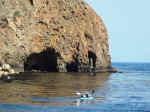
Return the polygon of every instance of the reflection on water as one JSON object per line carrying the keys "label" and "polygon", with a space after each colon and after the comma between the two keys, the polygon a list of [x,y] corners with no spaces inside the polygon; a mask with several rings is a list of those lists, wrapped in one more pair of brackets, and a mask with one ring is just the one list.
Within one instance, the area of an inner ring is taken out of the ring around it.
{"label": "reflection on water", "polygon": [[[76,98],[76,94],[74,94],[78,91],[89,91],[93,89],[97,90],[101,90],[103,93],[108,90],[107,89],[107,81],[110,75],[111,74],[105,73],[98,74],[95,76],[91,76],[85,73],[37,73],[23,73],[19,78],[19,80],[16,80],[11,83],[5,83],[1,82],[0,87],[0,98],[1,102],[8,104],[36,104],[43,105],[47,104],[56,105],[66,105],[74,103]],[[101,97],[102,100],[104,100],[104,93]]]}
{"label": "reflection on water", "polygon": [[[106,73],[98,73],[94,76],[89,75],[86,73],[23,73],[19,78],[19,80],[14,80],[13,82],[9,83],[0,82],[0,112],[144,112],[150,112],[150,74],[146,72],[141,73],[137,72],[138,73],[116,73],[112,74]],[[81,101],[79,97],[74,94],[78,91],[82,92],[83,91],[90,91],[93,89],[96,91],[95,94],[96,95],[94,100]]]}

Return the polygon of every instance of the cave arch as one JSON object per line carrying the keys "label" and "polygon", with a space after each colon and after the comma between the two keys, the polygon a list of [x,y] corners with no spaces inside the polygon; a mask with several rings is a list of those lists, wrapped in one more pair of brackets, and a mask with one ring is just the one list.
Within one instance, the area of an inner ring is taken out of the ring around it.
{"label": "cave arch", "polygon": [[89,62],[89,66],[95,69],[96,67],[96,63],[97,57],[95,53],[91,51],[88,51],[88,56]]}
{"label": "cave arch", "polygon": [[60,54],[56,52],[54,48],[47,48],[47,49],[39,53],[33,53],[27,57],[26,61],[24,63],[24,70],[27,71],[37,70],[39,71],[54,72],[58,72],[57,63],[58,58],[60,55]]}

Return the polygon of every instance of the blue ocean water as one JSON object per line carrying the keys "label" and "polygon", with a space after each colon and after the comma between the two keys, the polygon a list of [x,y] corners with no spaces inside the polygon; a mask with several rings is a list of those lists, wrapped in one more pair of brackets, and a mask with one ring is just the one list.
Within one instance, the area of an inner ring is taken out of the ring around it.
{"label": "blue ocean water", "polygon": [[[86,73],[32,73],[24,74],[20,80],[17,80],[10,83],[0,82],[0,112],[150,112],[150,63],[113,63],[112,65],[120,71],[126,71],[122,73],[97,73],[96,76],[91,76]],[[80,91],[91,91],[93,88],[95,91],[95,99],[88,101],[80,101],[80,98],[75,95],[75,92]]]}
{"label": "blue ocean water", "polygon": [[112,66],[118,69],[119,70],[125,71],[136,72],[150,72],[150,63],[133,63],[129,62],[131,63],[127,62],[121,63],[122,62],[118,63],[120,62],[116,63],[112,63]]}

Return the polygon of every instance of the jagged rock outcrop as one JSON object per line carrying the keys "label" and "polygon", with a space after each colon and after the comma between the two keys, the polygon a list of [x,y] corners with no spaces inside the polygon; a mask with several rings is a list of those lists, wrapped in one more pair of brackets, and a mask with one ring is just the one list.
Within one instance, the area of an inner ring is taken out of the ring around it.
{"label": "jagged rock outcrop", "polygon": [[111,61],[109,53],[108,37],[106,29],[104,24],[100,17],[82,0],[0,0],[0,63],[2,64],[7,63],[14,67],[19,67],[24,68],[29,71],[33,69],[45,71],[60,71],[64,72],[69,71],[87,71],[83,68],[86,68],[90,64],[97,67],[106,68],[111,66]]}

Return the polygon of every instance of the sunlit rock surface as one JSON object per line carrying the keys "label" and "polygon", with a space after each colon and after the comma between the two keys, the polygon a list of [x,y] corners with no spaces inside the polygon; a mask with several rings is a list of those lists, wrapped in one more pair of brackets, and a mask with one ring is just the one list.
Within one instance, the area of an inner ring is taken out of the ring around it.
{"label": "sunlit rock surface", "polygon": [[93,9],[82,0],[0,0],[0,60],[1,64],[8,63],[14,67],[23,68],[28,71],[36,70],[43,71],[49,71],[70,72],[74,71],[76,72],[83,71],[87,71],[87,67],[90,65],[98,68],[110,68],[111,64],[111,61],[109,53],[108,37],[106,29],[104,24],[100,17],[93,11]]}

